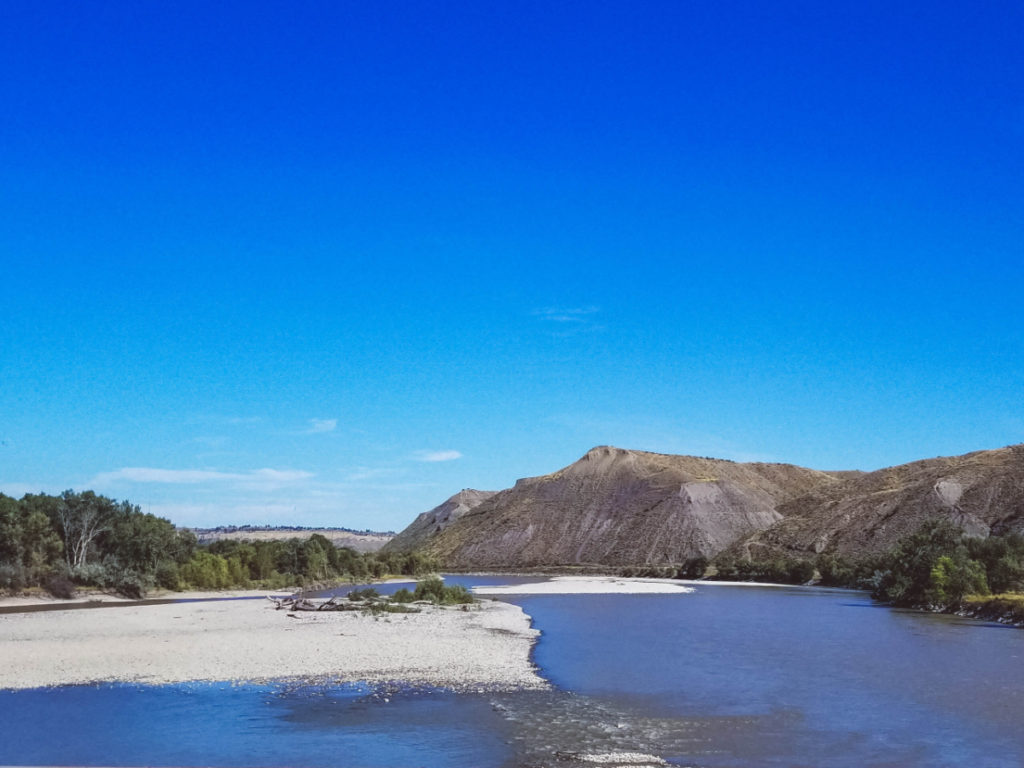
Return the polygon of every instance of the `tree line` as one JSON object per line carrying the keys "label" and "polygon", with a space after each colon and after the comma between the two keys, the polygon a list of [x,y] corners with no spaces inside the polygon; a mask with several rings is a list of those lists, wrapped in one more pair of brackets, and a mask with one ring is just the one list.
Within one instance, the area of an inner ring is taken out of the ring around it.
{"label": "tree line", "polygon": [[417,575],[437,570],[437,563],[421,555],[360,553],[345,547],[335,547],[325,536],[314,533],[309,538],[250,542],[226,540],[200,546],[194,534],[125,501],[117,501],[90,491],[76,492],[69,490],[57,496],[30,493],[18,500],[0,493],[0,590],[18,591],[28,587],[43,587],[60,597],[70,596],[77,586],[98,588],[140,598],[153,586],[166,589],[279,588],[345,580],[362,580],[392,574]]}
{"label": "tree line", "polygon": [[870,590],[874,599],[899,606],[927,607],[942,610],[951,610],[960,606],[967,597],[1024,592],[1024,536],[1012,534],[984,538],[966,535],[959,527],[944,519],[933,519],[924,522],[917,530],[897,541],[887,552],[875,556],[845,557],[832,553],[824,553],[812,558],[786,557],[740,560],[726,554],[713,561],[718,579],[800,584],[815,580],[819,585]]}

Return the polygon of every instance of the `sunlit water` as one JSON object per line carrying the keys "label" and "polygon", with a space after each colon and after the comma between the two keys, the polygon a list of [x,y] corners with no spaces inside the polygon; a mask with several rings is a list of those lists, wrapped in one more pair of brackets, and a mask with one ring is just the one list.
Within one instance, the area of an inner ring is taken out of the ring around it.
{"label": "sunlit water", "polygon": [[[534,658],[554,691],[496,695],[346,686],[251,685],[91,686],[0,692],[0,764],[282,766],[506,766],[555,764],[554,752],[644,751],[683,766],[1024,766],[1024,632],[988,624],[876,607],[860,592],[700,585],[688,595],[543,595],[508,598],[530,613],[542,633]],[[504,577],[450,577],[466,585],[513,581]]]}

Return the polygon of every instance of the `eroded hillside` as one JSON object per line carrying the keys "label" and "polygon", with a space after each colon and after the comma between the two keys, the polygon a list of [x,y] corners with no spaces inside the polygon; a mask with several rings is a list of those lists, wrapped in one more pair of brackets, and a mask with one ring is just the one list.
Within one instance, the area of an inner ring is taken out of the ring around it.
{"label": "eroded hillside", "polygon": [[[809,492],[840,483],[833,474],[784,464],[750,463],[649,453],[604,446],[591,450],[577,462],[550,475],[519,480],[513,488],[495,494],[439,531],[427,532],[423,549],[453,567],[473,568],[589,564],[614,565],[677,563],[698,555],[711,556],[751,534],[768,528],[780,520],[779,506]],[[422,514],[414,525],[421,536],[425,521]]]}
{"label": "eroded hillside", "polygon": [[986,536],[1024,531],[1024,444],[994,450],[980,451],[960,456],[924,460],[859,475],[830,486],[822,486],[779,506],[782,519],[770,528],[752,534],[737,548],[739,553],[762,559],[776,554],[809,555],[825,552],[856,556],[886,551],[897,539],[916,530],[924,520],[937,517],[948,519],[970,535]]}

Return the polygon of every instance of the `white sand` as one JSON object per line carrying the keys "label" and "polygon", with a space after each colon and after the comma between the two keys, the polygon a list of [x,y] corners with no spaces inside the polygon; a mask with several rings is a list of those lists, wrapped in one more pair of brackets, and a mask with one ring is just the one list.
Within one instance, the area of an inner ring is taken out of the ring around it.
{"label": "white sand", "polygon": [[685,586],[674,580],[662,579],[567,576],[556,576],[547,581],[514,585],[478,586],[473,588],[474,593],[480,595],[554,594],[682,594],[693,592],[693,588]]}
{"label": "white sand", "polygon": [[465,612],[457,608],[427,608],[420,614],[387,614],[377,618],[357,612],[297,612],[294,619],[265,600],[237,600],[0,615],[0,688],[23,688],[104,681],[127,681],[153,684],[191,681],[266,680],[292,677],[320,681],[399,681],[456,688],[514,689],[546,687],[529,660],[530,647],[539,633],[529,627],[529,618],[518,607],[488,600]]}

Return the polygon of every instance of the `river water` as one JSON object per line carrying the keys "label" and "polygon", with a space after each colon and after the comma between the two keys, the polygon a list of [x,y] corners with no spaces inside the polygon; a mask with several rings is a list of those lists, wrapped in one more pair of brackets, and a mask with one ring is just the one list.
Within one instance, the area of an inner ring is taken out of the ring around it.
{"label": "river water", "polygon": [[[797,588],[698,585],[687,595],[531,595],[506,598],[522,606],[542,633],[533,657],[554,690],[514,694],[463,694],[417,689],[206,684],[148,687],[109,685],[0,692],[0,765],[406,766],[443,767],[551,765],[556,752],[639,751],[659,755],[674,764],[696,766],[1024,766],[1024,632],[1002,626],[875,606],[863,593]],[[505,577],[449,577],[466,585],[515,581]]]}

